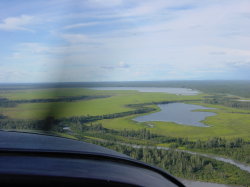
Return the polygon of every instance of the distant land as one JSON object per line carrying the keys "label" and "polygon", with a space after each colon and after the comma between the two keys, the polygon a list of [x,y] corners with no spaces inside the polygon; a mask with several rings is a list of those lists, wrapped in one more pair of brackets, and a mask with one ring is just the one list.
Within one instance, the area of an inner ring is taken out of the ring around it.
{"label": "distant land", "polygon": [[130,81],[96,82],[65,82],[43,83],[0,83],[0,90],[9,89],[7,90],[14,89],[12,90],[23,89],[33,89],[54,88],[65,88],[98,87],[169,87],[188,88],[192,89],[199,90],[206,93],[213,93],[230,94],[250,98],[250,80],[172,80],[170,81]]}

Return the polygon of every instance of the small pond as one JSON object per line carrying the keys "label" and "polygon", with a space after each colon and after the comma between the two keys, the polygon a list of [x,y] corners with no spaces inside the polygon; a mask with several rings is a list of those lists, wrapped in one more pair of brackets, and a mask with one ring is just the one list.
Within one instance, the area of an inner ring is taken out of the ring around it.
{"label": "small pond", "polygon": [[203,127],[209,127],[201,122],[201,121],[205,119],[207,117],[216,115],[216,113],[210,112],[197,111],[193,111],[193,110],[202,109],[212,109],[214,108],[209,108],[198,105],[189,104],[181,103],[171,103],[167,104],[159,104],[158,106],[160,107],[161,111],[142,116],[140,116],[133,119],[138,122],[158,121],[173,122],[178,124]]}

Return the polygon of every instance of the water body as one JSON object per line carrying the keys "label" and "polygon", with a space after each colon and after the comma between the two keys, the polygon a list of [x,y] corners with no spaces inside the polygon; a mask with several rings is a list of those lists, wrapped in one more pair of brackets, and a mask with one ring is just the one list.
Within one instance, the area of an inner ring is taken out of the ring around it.
{"label": "water body", "polygon": [[207,117],[216,115],[216,114],[212,112],[208,112],[194,111],[192,110],[203,109],[213,109],[197,105],[181,103],[170,103],[168,104],[161,104],[157,105],[161,108],[161,111],[143,116],[141,116],[134,118],[135,121],[140,122],[156,121],[173,122],[178,124],[203,127],[209,127],[201,122],[201,121],[205,119]]}
{"label": "water body", "polygon": [[[242,170],[247,171],[249,174],[250,172],[250,166],[228,158],[226,158],[219,156],[212,155],[203,153],[195,152],[186,150],[174,149],[175,151],[184,152],[189,154],[202,156],[205,157],[210,158],[227,163],[231,164],[238,167]],[[118,144],[124,145],[139,149],[140,148],[155,148],[161,150],[169,150],[171,149],[167,147],[157,146],[151,146],[139,145],[124,143],[118,142],[120,143],[115,142]]]}
{"label": "water body", "polygon": [[250,102],[250,100],[239,100],[237,101],[246,102]]}
{"label": "water body", "polygon": [[238,167],[242,170],[247,171],[249,174],[250,172],[250,166],[246,164],[241,163],[237,161],[231,159],[218,156],[212,155],[201,153],[194,152],[186,150],[178,150],[176,151],[180,151],[195,155],[198,155],[211,158],[216,160],[220,161],[234,165]]}
{"label": "water body", "polygon": [[101,90],[135,90],[141,92],[155,92],[166,93],[180,95],[196,95],[200,93],[199,91],[191,89],[185,88],[181,88],[161,87],[92,87],[88,89]]}
{"label": "water body", "polygon": [[193,181],[185,180],[181,180],[182,183],[187,187],[236,187],[234,186],[222,184],[212,183],[207,182]]}
{"label": "water body", "polygon": [[[246,164],[241,163],[237,161],[219,156],[212,155],[203,153],[189,151],[187,150],[174,149],[175,151],[184,152],[189,154],[198,155],[205,157],[210,158],[227,163],[231,164],[238,167],[242,170],[246,171],[250,173],[250,166]],[[185,179],[179,179],[185,186],[190,187],[198,187],[202,186],[207,187],[237,187],[234,185],[229,185],[213,183],[207,182],[193,181]],[[170,150],[170,148],[169,147],[155,146],[149,146],[134,144],[125,143],[121,142],[104,140],[100,140],[98,141],[105,142],[109,142],[114,143],[120,145],[125,145],[134,148],[138,149],[143,148],[147,148],[163,150]],[[171,150],[173,150],[172,148]]]}

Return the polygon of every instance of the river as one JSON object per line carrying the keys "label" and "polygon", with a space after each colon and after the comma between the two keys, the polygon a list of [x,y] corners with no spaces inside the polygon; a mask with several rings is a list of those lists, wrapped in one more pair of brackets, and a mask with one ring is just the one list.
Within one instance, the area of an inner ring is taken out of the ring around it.
{"label": "river", "polygon": [[[183,152],[195,155],[199,155],[205,157],[211,158],[216,160],[221,161],[234,165],[238,167],[242,170],[244,170],[250,173],[250,166],[245,164],[243,164],[239,162],[235,161],[231,159],[226,158],[213,155],[202,153],[194,152],[186,150],[174,149],[176,151]],[[168,150],[171,148],[159,146],[152,146],[136,145],[123,143],[119,143],[119,144],[133,147],[134,148],[155,148],[164,150]]]}
{"label": "river", "polygon": [[234,186],[222,184],[212,183],[206,182],[196,181],[192,181],[184,179],[180,179],[183,184],[187,187],[236,187]]}
{"label": "river", "polygon": [[[250,166],[230,159],[218,156],[207,154],[195,152],[190,151],[186,150],[174,149],[176,151],[183,152],[195,155],[197,155],[205,157],[214,159],[220,161],[234,165],[238,167],[242,170],[247,171],[249,174],[250,172]],[[181,179],[182,182],[188,187],[201,187],[199,186],[206,187],[231,187],[233,186],[222,184],[212,183],[196,181],[192,181],[184,179]],[[114,142],[117,143],[117,144],[129,146],[135,148],[155,148],[165,150],[169,150],[171,149],[167,147],[157,146],[150,146],[140,145],[130,144],[119,142]]]}

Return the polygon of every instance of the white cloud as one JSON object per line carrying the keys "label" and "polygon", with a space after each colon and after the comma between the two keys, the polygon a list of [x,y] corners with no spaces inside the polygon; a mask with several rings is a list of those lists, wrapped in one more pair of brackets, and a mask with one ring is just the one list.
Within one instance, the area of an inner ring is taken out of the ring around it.
{"label": "white cloud", "polygon": [[78,28],[91,26],[96,25],[102,23],[100,22],[90,22],[86,23],[79,23],[68,25],[62,28],[67,29],[73,29]]}
{"label": "white cloud", "polygon": [[33,23],[34,21],[34,17],[32,16],[22,15],[18,17],[9,17],[3,20],[1,24],[0,22],[0,30],[8,30],[6,31],[11,30],[9,31],[13,30],[17,30],[32,31],[32,30],[27,28],[27,26]]}

